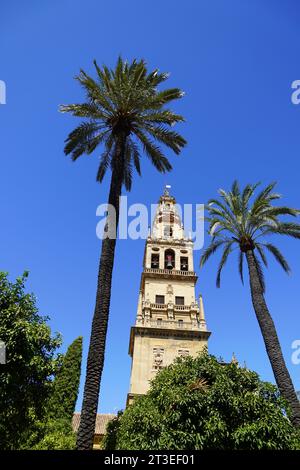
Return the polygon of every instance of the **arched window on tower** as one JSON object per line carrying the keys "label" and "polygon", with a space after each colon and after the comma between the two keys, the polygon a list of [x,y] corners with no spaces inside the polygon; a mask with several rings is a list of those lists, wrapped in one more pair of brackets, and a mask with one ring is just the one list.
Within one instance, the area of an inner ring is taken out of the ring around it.
{"label": "arched window on tower", "polygon": [[170,226],[165,226],[164,229],[164,237],[167,238],[172,237],[173,235],[173,228]]}
{"label": "arched window on tower", "polygon": [[165,251],[165,269],[167,269],[171,270],[175,268],[175,253],[173,250],[169,249]]}
{"label": "arched window on tower", "polygon": [[180,257],[180,269],[183,271],[188,271],[188,257]]}
{"label": "arched window on tower", "polygon": [[158,269],[159,267],[159,254],[151,254],[151,268],[154,269]]}

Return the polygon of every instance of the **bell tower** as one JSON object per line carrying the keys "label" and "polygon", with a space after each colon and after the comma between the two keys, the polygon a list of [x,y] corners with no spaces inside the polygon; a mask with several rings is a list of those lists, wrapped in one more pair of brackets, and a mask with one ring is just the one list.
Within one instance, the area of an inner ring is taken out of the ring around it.
{"label": "bell tower", "polygon": [[152,228],[146,242],[141,279],[138,306],[135,326],[131,327],[129,353],[132,358],[130,388],[126,404],[130,404],[136,395],[144,394],[149,390],[150,381],[161,368],[171,363],[178,356],[190,355],[194,356],[206,346],[210,333],[207,329],[204,312],[202,296],[197,303],[195,295],[195,286],[197,279],[193,264],[193,241],[185,236],[184,229],[176,205],[175,198],[169,194],[170,186],[166,186],[164,193],[159,200]]}

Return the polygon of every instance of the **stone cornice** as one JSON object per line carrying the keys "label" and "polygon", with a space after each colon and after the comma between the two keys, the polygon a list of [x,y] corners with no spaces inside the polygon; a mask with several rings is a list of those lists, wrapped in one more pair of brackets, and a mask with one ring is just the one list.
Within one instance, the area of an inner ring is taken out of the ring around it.
{"label": "stone cornice", "polygon": [[164,269],[144,268],[141,280],[143,281],[146,277],[151,278],[159,278],[170,279],[191,280],[196,283],[198,277],[194,271],[184,271],[172,269],[173,270]]}
{"label": "stone cornice", "polygon": [[188,245],[193,246],[193,242],[191,239],[185,238],[181,239],[167,238],[156,238],[149,236],[146,241],[147,244],[160,245],[171,245],[169,244],[176,246],[184,246]]}
{"label": "stone cornice", "polygon": [[134,339],[135,335],[145,336],[165,338],[168,337],[174,338],[191,339],[207,340],[212,333],[209,331],[194,330],[172,329],[167,329],[158,327],[136,326],[131,327],[129,347],[129,354],[132,358],[133,353]]}

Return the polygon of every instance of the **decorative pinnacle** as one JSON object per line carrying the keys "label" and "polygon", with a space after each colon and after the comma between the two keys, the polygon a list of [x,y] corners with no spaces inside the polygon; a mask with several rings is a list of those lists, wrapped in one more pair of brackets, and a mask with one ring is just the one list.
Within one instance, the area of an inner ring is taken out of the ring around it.
{"label": "decorative pinnacle", "polygon": [[200,293],[199,298],[199,316],[200,320],[205,321],[205,315],[203,301],[202,295]]}
{"label": "decorative pinnacle", "polygon": [[234,352],[233,351],[231,362],[233,364],[238,365],[238,361],[236,357]]}
{"label": "decorative pinnacle", "polygon": [[164,194],[164,196],[170,196],[170,194],[169,190],[171,189],[171,185],[165,185]]}

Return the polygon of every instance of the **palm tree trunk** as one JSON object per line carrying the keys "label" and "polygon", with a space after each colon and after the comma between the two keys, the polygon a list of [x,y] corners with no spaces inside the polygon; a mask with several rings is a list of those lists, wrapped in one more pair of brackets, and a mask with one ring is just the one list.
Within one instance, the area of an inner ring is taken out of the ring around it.
{"label": "palm tree trunk", "polygon": [[119,219],[119,206],[122,187],[124,166],[124,152],[126,137],[121,137],[116,154],[114,158],[108,203],[115,208],[115,220],[110,219],[110,214],[108,215],[106,226],[111,228],[110,224],[115,222],[115,236],[112,238],[103,238],[99,267],[95,309],[92,324],[89,349],[88,354],[86,376],[81,414],[80,424],[77,437],[77,450],[91,450],[93,447],[96,417],[97,412],[101,379],[103,369],[107,329],[108,325],[111,289],[117,231]]}
{"label": "palm tree trunk", "polygon": [[256,315],[263,337],[266,349],[276,381],[278,387],[281,394],[286,400],[290,406],[291,410],[291,421],[295,427],[300,427],[300,406],[291,378],[284,359],[279,341],[274,323],[266,304],[263,292],[258,275],[257,268],[253,251],[249,249],[246,254],[249,272],[250,282],[252,301]]}

